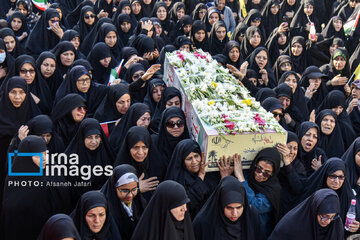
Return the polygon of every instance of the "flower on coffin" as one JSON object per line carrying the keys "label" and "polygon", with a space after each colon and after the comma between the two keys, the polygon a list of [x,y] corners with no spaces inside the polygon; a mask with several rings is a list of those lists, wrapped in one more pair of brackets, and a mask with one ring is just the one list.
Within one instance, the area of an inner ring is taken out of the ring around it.
{"label": "flower on coffin", "polygon": [[214,88],[218,87],[217,86],[217,83],[213,82],[212,82],[210,86]]}
{"label": "flower on coffin", "polygon": [[216,101],[212,100],[208,102],[209,107],[210,106],[214,104],[215,102]]}
{"label": "flower on coffin", "polygon": [[247,106],[251,106],[252,104],[252,103],[251,99],[246,99],[241,101],[243,102],[241,103],[245,103]]}
{"label": "flower on coffin", "polygon": [[179,51],[178,50],[177,55],[184,63],[185,60],[184,55]]}
{"label": "flower on coffin", "polygon": [[266,121],[264,119],[263,120],[259,114],[256,114],[254,117],[255,122],[261,127],[265,127],[266,125]]}

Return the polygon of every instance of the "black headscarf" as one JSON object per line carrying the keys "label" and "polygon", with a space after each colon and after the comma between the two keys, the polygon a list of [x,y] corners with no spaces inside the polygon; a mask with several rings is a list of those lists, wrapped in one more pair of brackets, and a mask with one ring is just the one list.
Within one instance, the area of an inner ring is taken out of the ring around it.
{"label": "black headscarf", "polygon": [[240,45],[242,41],[239,40],[239,37],[244,37],[245,35],[245,33],[248,27],[245,23],[241,22],[236,26],[236,27],[233,33],[231,34],[230,39],[231,40],[237,41]]}
{"label": "black headscarf", "polygon": [[[117,29],[119,39],[122,43],[122,46],[127,46],[129,39],[132,34],[133,31],[132,31],[135,27],[134,25],[133,27],[133,22],[131,20],[131,16],[125,13],[120,13],[122,14],[119,14],[115,23],[115,25]],[[124,22],[130,23],[131,25],[131,27],[128,32],[124,32],[121,28],[121,24],[125,23]]]}
{"label": "black headscarf", "polygon": [[327,184],[327,177],[337,171],[340,170],[344,173],[345,179],[341,188],[335,191],[340,199],[340,213],[341,218],[345,223],[346,214],[350,206],[351,201],[354,197],[351,187],[347,179],[347,175],[345,163],[342,159],[335,157],[328,159],[324,165],[323,165],[306,180],[304,193],[301,197],[302,200],[308,197],[316,191],[322,188],[331,188]]}
{"label": "black headscarf", "polygon": [[37,239],[38,240],[61,240],[65,238],[72,238],[75,240],[80,240],[81,238],[72,219],[67,215],[65,214],[55,214],[47,220],[47,221],[44,225]]}
{"label": "black headscarf", "polygon": [[95,15],[95,14],[93,6],[87,5],[81,8],[80,16],[79,19],[77,23],[78,24],[73,27],[73,29],[80,33],[80,39],[84,40],[90,31],[93,29],[97,22],[97,17],[95,16],[95,20],[93,24],[92,25],[88,25],[84,20],[85,18],[85,14],[90,11],[91,12]]}
{"label": "black headscarf", "polygon": [[[271,64],[271,66],[275,65],[274,68],[275,71],[276,67],[276,63],[279,57],[291,57],[284,55],[280,55],[285,52],[285,50],[288,46],[290,41],[289,38],[289,34],[286,32],[280,32],[279,34],[278,30],[279,28],[277,27],[271,32],[269,37],[268,37],[266,42],[265,45],[269,51],[269,60]],[[280,45],[278,41],[281,35],[286,35],[286,42],[282,45]],[[277,74],[276,79],[278,80],[281,75],[282,74]]]}
{"label": "black headscarf", "polygon": [[111,133],[109,140],[111,145],[117,154],[119,150],[122,145],[122,144],[129,129],[134,126],[137,126],[137,122],[143,114],[144,115],[147,111],[150,115],[150,110],[148,106],[146,104],[142,103],[133,103],[128,110],[121,119],[120,123],[116,126],[114,128],[112,132]]}
{"label": "black headscarf", "polygon": [[[117,182],[120,178],[126,174],[133,174],[137,175],[136,169],[131,165],[127,164],[123,164],[118,166],[113,169],[113,174],[107,181],[102,188],[101,191],[105,196],[108,200],[108,206],[109,212],[114,213],[113,217],[123,240],[130,240],[134,230],[146,206],[146,203],[139,190],[137,194],[133,199],[131,203],[132,217],[129,216],[117,194]],[[131,177],[131,175],[128,176]]]}
{"label": "black headscarf", "polygon": [[[89,0],[85,0],[80,2],[79,0],[74,1],[77,2],[75,6],[71,8],[69,12],[67,14],[66,12],[62,14],[65,16],[70,28],[73,28],[76,24],[79,21],[81,21],[81,11],[83,7],[88,6],[94,8],[94,6],[93,2]],[[68,2],[74,2],[69,0],[68,0],[64,0]]]}
{"label": "black headscarf", "polygon": [[[8,53],[4,40],[1,37],[0,40],[0,49],[5,51],[5,58],[3,62],[1,64],[0,62],[0,67],[6,69],[7,74],[11,68],[15,60],[10,53]],[[2,82],[6,77],[5,75],[4,77],[0,78],[0,87],[2,83]]]}
{"label": "black headscarf", "polygon": [[[234,176],[229,176],[222,179],[220,183],[204,205],[194,220],[194,230],[196,239],[201,240],[222,239],[226,240],[235,239],[247,239],[252,240],[265,238],[259,213],[255,207],[249,204],[244,186]],[[242,214],[236,222],[231,222],[224,214],[224,208],[230,203],[241,203],[244,209]]]}
{"label": "black headscarf", "polygon": [[307,174],[307,176],[310,176],[314,171],[311,166],[312,165],[312,161],[314,158],[318,159],[321,154],[322,158],[322,163],[324,163],[327,159],[327,157],[325,153],[322,149],[317,146],[318,142],[317,143],[313,148],[313,149],[308,152],[305,151],[302,146],[301,141],[303,137],[310,128],[316,128],[317,130],[318,136],[319,138],[319,133],[320,131],[318,125],[315,123],[307,121],[303,122],[297,129],[297,135],[300,141],[300,143],[298,149],[300,159],[305,167]]}
{"label": "black headscarf", "polygon": [[215,55],[223,52],[225,45],[228,41],[229,40],[227,34],[226,35],[225,33],[225,37],[223,40],[219,40],[216,35],[216,31],[221,27],[224,27],[226,32],[227,33],[226,26],[224,21],[220,20],[221,21],[217,21],[213,26],[210,33],[209,42],[209,51],[211,55]]}
{"label": "black headscarf", "polygon": [[[226,64],[230,64],[234,66],[239,69],[241,65],[243,62],[243,58],[241,54],[240,48],[240,44],[236,41],[232,40],[229,40],[225,45],[223,49],[223,54],[226,58],[227,59]],[[233,62],[229,57],[229,53],[234,47],[238,48],[239,52],[239,57],[237,61],[238,62]]]}
{"label": "black headscarf", "polygon": [[[5,183],[3,203],[2,223],[5,235],[5,239],[25,239],[27,238],[36,239],[48,218],[54,214],[68,211],[69,195],[67,187],[52,187],[47,185],[48,181],[59,181],[63,182],[63,177],[47,177],[44,168],[41,176],[7,176]],[[41,153],[46,151],[46,143],[44,139],[39,136],[29,135],[21,141],[18,150],[19,153]],[[40,167],[34,163],[32,156],[21,156],[17,155],[12,163],[12,172],[17,173],[40,173]],[[9,184],[10,181],[39,181],[38,187],[33,185],[24,187],[20,187]],[[20,226],[23,231],[18,231]],[[22,217],[18,218],[20,214]]]}
{"label": "black headscarf", "polygon": [[188,37],[190,33],[190,32],[185,34],[184,29],[185,26],[187,25],[191,25],[193,24],[193,20],[192,20],[191,16],[187,15],[184,15],[176,24],[173,34],[172,39],[174,39],[179,36],[184,36]]}
{"label": "black headscarf", "polygon": [[12,29],[5,27],[7,28],[2,28],[0,31],[0,38],[4,39],[5,37],[10,36],[14,39],[15,43],[15,46],[11,53],[7,51],[13,58],[17,58],[17,57],[23,54],[25,54],[25,51],[23,47],[19,42]]}
{"label": "black headscarf", "polygon": [[256,20],[254,19],[260,19],[260,25],[256,27],[260,29],[262,35],[261,36],[262,39],[266,39],[265,30],[262,17],[261,10],[262,9],[251,9],[247,14],[247,16],[245,17],[243,22],[249,27],[251,26],[251,22],[254,21]]}
{"label": "black headscarf", "polygon": [[[241,50],[240,54],[244,59],[248,57],[254,50],[255,49],[250,43],[250,40],[255,33],[258,32],[261,38],[262,38],[262,34],[259,28],[255,26],[252,26],[248,27],[245,33],[245,36],[241,44]],[[264,41],[265,40],[261,39],[261,41],[259,45],[256,48],[262,46]]]}
{"label": "black headscarf", "polygon": [[[280,206],[281,194],[281,186],[277,177],[280,167],[281,156],[276,148],[265,148],[258,153],[252,163],[249,170],[248,179],[249,186],[253,189],[255,193],[261,193],[265,195],[271,203],[273,210],[271,216],[270,224],[274,225],[271,228],[271,229],[275,226],[279,219]],[[273,174],[267,181],[263,182],[257,182],[254,176],[255,168],[259,161],[263,161],[265,160],[271,162],[273,166]]]}
{"label": "black headscarf", "polygon": [[48,78],[46,78],[42,75],[41,70],[41,66],[45,59],[49,58],[54,60],[56,65],[56,57],[52,52],[48,51],[43,51],[39,56],[36,61],[37,72],[39,73],[46,82],[50,90],[51,96],[54,100],[56,93],[57,90],[61,84],[63,80],[63,77],[58,67],[56,67],[55,72]]}
{"label": "black headscarf", "polygon": [[65,147],[67,146],[72,138],[76,134],[79,124],[80,123],[75,122],[72,115],[72,110],[78,107],[86,107],[85,103],[86,101],[83,97],[78,94],[74,93],[70,93],[65,96],[58,102],[54,106],[51,116],[55,126],[55,131],[57,131],[64,143]]}
{"label": "black headscarf", "polygon": [[99,42],[95,44],[87,57],[87,59],[91,65],[94,69],[92,77],[95,82],[103,84],[107,84],[108,82],[111,69],[115,67],[116,65],[115,60],[112,58],[110,63],[108,67],[106,69],[99,61],[108,57],[112,57],[111,51],[110,47],[108,46],[103,42]]}
{"label": "black headscarf", "polygon": [[[182,109],[177,107],[171,107],[163,110],[162,116],[159,127],[159,135],[153,135],[152,138],[155,145],[158,149],[160,153],[165,161],[166,166],[169,164],[172,154],[176,146],[181,140],[189,138],[189,132],[187,127],[185,115]],[[174,137],[167,131],[166,126],[167,122],[173,117],[177,117],[181,118],[184,122],[184,131],[182,135],[178,137]]]}
{"label": "black headscarf", "polygon": [[[193,45],[196,49],[201,49],[205,52],[209,51],[208,35],[207,34],[206,24],[200,20],[195,20],[193,23],[190,33],[190,40],[192,41]],[[202,42],[198,42],[195,38],[195,33],[199,31],[204,29],[205,33],[205,37],[203,41]]]}
{"label": "black headscarf", "polygon": [[82,54],[79,49],[80,49],[81,41],[81,37],[78,31],[71,29],[65,31],[62,38],[61,37],[61,41],[70,41],[70,43],[73,39],[78,38],[79,40],[79,44],[80,44],[76,50],[75,55],[77,59],[84,59],[86,58],[85,55]]}
{"label": "black headscarf", "polygon": [[359,187],[357,183],[360,173],[360,166],[358,166],[355,160],[355,158],[357,154],[360,150],[360,138],[357,138],[341,157],[344,162],[345,162],[347,175],[346,178],[352,188],[354,188],[358,193]]}
{"label": "black headscarf", "polygon": [[257,79],[261,79],[261,74],[259,73],[260,69],[257,63],[256,62],[256,57],[261,51],[265,51],[267,56],[267,64],[262,68],[265,69],[267,71],[268,75],[268,81],[269,79],[268,86],[269,88],[273,88],[276,87],[277,84],[273,70],[271,68],[270,58],[268,50],[264,47],[257,47],[249,56],[247,60],[248,60],[249,64],[248,68],[253,70],[258,73],[258,75]]}
{"label": "black headscarf", "polygon": [[129,91],[127,86],[123,84],[116,84],[118,85],[113,85],[109,87],[109,91],[108,92],[101,102],[96,111],[94,115],[94,118],[98,120],[99,122],[103,122],[116,120],[122,117],[123,115],[117,110],[116,103],[122,96],[126,94],[130,95]]}
{"label": "black headscarf", "polygon": [[[135,102],[143,102],[146,94],[147,90],[148,81],[143,81],[141,77],[133,82],[133,76],[134,76],[136,72],[141,71],[145,73],[146,71],[145,66],[141,63],[134,63],[128,68],[126,72],[125,77],[126,82],[130,84],[129,89],[131,96],[132,100]],[[131,87],[135,85],[138,85],[138,87]],[[136,84],[139,83],[141,84]]]}
{"label": "black headscarf", "polygon": [[[317,16],[317,12],[315,2],[314,0],[301,0],[301,5],[298,9],[292,20],[290,25],[291,33],[294,37],[295,36],[299,35],[307,38],[309,33],[306,29],[306,26],[309,22],[309,20],[314,23],[316,30],[319,30],[316,32],[319,32],[320,28],[320,22]],[[312,5],[314,9],[313,13],[309,16],[308,17],[304,11],[304,8],[308,5]]]}
{"label": "black headscarf", "polygon": [[339,20],[343,21],[343,19],[342,18],[338,16],[333,16],[335,17],[332,17],[326,26],[321,33],[325,39],[333,37],[338,37],[345,40],[346,39],[345,36],[344,30],[342,27],[339,32],[336,32],[335,27],[334,29],[333,23],[334,21]]}
{"label": "black headscarf", "polygon": [[[167,11],[166,18],[165,20],[160,20],[161,25],[163,29],[163,31],[166,31],[170,36],[170,33],[174,30],[175,24],[170,18],[169,15],[168,11]],[[167,10],[167,8],[166,4],[163,2],[155,2],[155,4],[152,11],[152,17],[157,17],[156,13],[157,11],[160,7],[164,7]],[[146,16],[145,13],[144,16]]]}
{"label": "black headscarf", "polygon": [[261,103],[266,99],[270,97],[274,97],[275,99],[276,95],[276,92],[272,89],[265,87],[266,88],[262,88],[257,92],[256,97],[256,101],[260,102]]}
{"label": "black headscarf", "polygon": [[[19,37],[25,32],[29,34],[29,32],[30,32],[28,27],[27,22],[25,15],[21,12],[19,11],[15,11],[10,17],[8,20],[9,28],[11,28],[14,32],[17,37]],[[11,27],[11,23],[14,18],[17,18],[21,20],[22,24],[22,25],[20,29],[16,31]],[[22,39],[25,40],[26,40],[26,38]]]}
{"label": "black headscarf", "polygon": [[168,239],[178,240],[182,239],[187,240],[191,240],[195,239],[190,217],[189,213],[185,211],[185,216],[184,220],[179,222],[172,216],[171,209],[178,207],[189,202],[189,199],[183,186],[171,180],[167,180],[159,184],[143,214],[139,221],[132,237],[132,240],[139,240],[145,238],[149,240]]}
{"label": "black headscarf", "polygon": [[[318,137],[318,146],[323,149],[328,157],[341,157],[342,155],[345,151],[344,142],[339,124],[336,113],[334,112],[330,109],[325,109],[318,113],[316,117],[316,123],[319,127],[320,129],[320,133]],[[321,123],[323,118],[329,115],[335,118],[335,126],[331,134],[329,135],[325,135],[321,130]]]}
{"label": "black headscarf", "polygon": [[250,9],[255,9],[260,10],[262,9],[265,3],[265,0],[260,0],[260,3],[258,4],[253,3],[253,1],[251,0],[245,0],[245,3],[246,9],[248,12],[252,10]]}
{"label": "black headscarf", "polygon": [[352,54],[349,60],[350,68],[351,68],[351,72],[354,72],[360,63],[360,44],[358,44],[358,45]]}
{"label": "black headscarf", "polygon": [[69,41],[63,41],[58,43],[52,51],[56,57],[57,68],[61,71],[60,72],[62,75],[63,77],[67,72],[69,68],[70,70],[70,66],[65,66],[61,61],[61,57],[59,56],[65,52],[70,51],[72,51],[73,52],[75,56],[74,61],[76,57],[77,57],[75,48],[73,44]]}
{"label": "black headscarf", "polygon": [[[147,93],[144,99],[144,103],[148,105],[149,106],[151,115],[155,114],[154,113],[158,103],[154,101],[153,96],[153,91],[155,87],[159,86],[163,86],[165,92],[166,86],[165,82],[161,79],[157,78],[150,80],[147,88]],[[161,102],[161,99],[160,100]]]}
{"label": "black headscarf", "polygon": [[26,46],[26,51],[31,55],[37,56],[43,52],[52,49],[58,43],[60,39],[52,30],[48,30],[49,25],[48,22],[51,18],[57,17],[60,19],[59,13],[53,8],[49,8],[43,13],[30,34],[27,41]]}
{"label": "black headscarf", "polygon": [[290,63],[291,65],[291,71],[293,71],[294,67],[292,63],[292,60],[290,56],[286,55],[281,55],[279,56],[278,56],[273,66],[273,68],[276,80],[280,83],[280,79],[285,72],[282,70],[281,69],[281,65],[285,63]]}
{"label": "black headscarf", "polygon": [[155,44],[154,40],[146,35],[142,34],[139,34],[134,40],[131,45],[133,47],[138,51],[138,55],[142,57],[145,53],[152,52],[155,50]]}
{"label": "black headscarf", "polygon": [[[304,37],[300,36],[296,36],[292,38],[292,39],[289,46],[285,50],[286,54],[290,56],[291,57],[291,61],[293,65],[293,69],[292,70],[296,72],[302,74],[306,67],[308,67],[308,56],[306,48],[305,41]],[[298,56],[294,56],[291,50],[291,46],[296,43],[297,43],[301,44],[303,48],[302,53]]]}
{"label": "black headscarf", "polygon": [[[91,240],[95,239],[98,240],[102,240],[121,239],[117,226],[113,222],[112,214],[109,210],[108,205],[108,201],[104,195],[104,194],[98,191],[90,191],[83,194],[79,200],[76,207],[71,214],[71,218],[73,219],[74,223],[80,234],[82,240]],[[92,232],[87,223],[85,219],[88,211],[97,207],[101,207],[105,208],[106,212],[106,219],[100,231],[97,233]]]}
{"label": "black headscarf", "polygon": [[95,11],[98,13],[102,10],[107,13],[108,13],[108,18],[112,19],[114,4],[112,1],[109,3],[105,0],[96,0],[95,4],[94,2],[95,7]]}
{"label": "black headscarf", "polygon": [[277,14],[275,15],[271,13],[271,9],[273,5],[280,5],[280,1],[278,0],[268,0],[261,12],[262,17],[261,22],[265,30],[265,36],[268,37],[274,29],[280,25],[281,21],[281,15],[280,8]]}
{"label": "black headscarf", "polygon": [[295,240],[310,239],[333,239],[340,240],[344,238],[343,233],[344,233],[343,224],[340,218],[336,219],[330,223],[327,227],[323,228],[319,225],[317,218],[317,214],[324,214],[333,213],[337,214],[340,213],[340,202],[336,192],[330,189],[320,189],[313,194],[285,215],[277,225],[272,234],[268,239],[271,240],[280,240],[291,239]]}
{"label": "black headscarf", "polygon": [[[95,166],[101,166],[104,168],[108,165],[113,165],[115,160],[115,156],[109,143],[106,136],[103,131],[97,120],[92,118],[85,118],[81,123],[76,133],[69,144],[65,151],[68,156],[73,153],[78,154],[79,163],[79,167],[86,165],[94,167]],[[80,198],[81,193],[85,192],[91,189],[100,189],[102,185],[106,182],[107,176],[103,175],[99,176],[93,176],[87,181],[91,182],[91,187],[80,189],[82,188],[76,187],[76,195]],[[84,142],[85,138],[94,134],[100,135],[101,141],[99,146],[95,150],[91,150],[86,147]],[[74,183],[77,181],[81,181],[81,177],[69,177],[68,180]]]}
{"label": "black headscarf", "polygon": [[80,65],[73,67],[68,73],[65,78],[63,82],[60,86],[56,94],[55,102],[57,103],[66,95],[70,93],[76,93],[80,95],[86,99],[87,103],[87,114],[94,114],[97,108],[100,103],[99,99],[103,99],[106,94],[108,90],[107,86],[96,83],[91,79],[90,87],[86,93],[80,92],[78,89],[76,84],[78,79],[83,75],[87,75],[90,79],[91,76],[86,68]]}
{"label": "black headscarf", "polygon": [[[129,129],[127,133],[120,149],[117,155],[116,161],[114,165],[115,166],[122,164],[129,164],[135,167],[137,173],[139,178],[144,172],[145,179],[156,176],[161,182],[164,174],[164,166],[163,161],[161,157],[157,151],[155,146],[151,139],[149,132],[144,127],[138,126],[134,126]],[[139,162],[135,161],[131,155],[130,150],[138,141],[141,141],[149,148],[147,156],[143,162]]]}
{"label": "black headscarf", "polygon": [[[326,83],[322,80],[317,90],[313,95],[311,99],[309,99],[308,104],[308,110],[311,111],[321,104],[322,102],[325,98],[328,93],[328,91],[326,87]],[[310,66],[305,69],[305,70],[300,81],[300,85],[304,88],[304,93],[310,84],[309,79],[310,76],[315,76],[315,78],[323,78],[321,79],[328,77],[324,74],[322,74],[318,67],[314,66]]]}
{"label": "black headscarf", "polygon": [[141,12],[142,16],[146,17],[150,17],[153,11],[155,3],[157,2],[153,0],[151,0],[150,4],[145,4],[143,0],[140,0],[141,6]]}

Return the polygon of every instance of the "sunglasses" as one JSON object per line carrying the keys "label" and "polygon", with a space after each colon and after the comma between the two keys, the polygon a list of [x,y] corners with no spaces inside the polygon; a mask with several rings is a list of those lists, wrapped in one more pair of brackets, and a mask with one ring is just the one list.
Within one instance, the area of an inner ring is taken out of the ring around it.
{"label": "sunglasses", "polygon": [[323,222],[330,221],[328,220],[333,221],[339,218],[340,217],[338,213],[337,215],[336,215],[332,217],[328,217],[325,215],[326,216],[320,215],[319,216],[321,221]]}
{"label": "sunglasses", "polygon": [[335,175],[334,174],[327,176],[332,180],[336,180],[337,177],[340,181],[343,181],[345,178],[345,176],[341,175],[337,176],[339,175]]}
{"label": "sunglasses", "polygon": [[84,18],[87,19],[91,18],[95,18],[96,15],[94,14],[90,14],[92,15],[85,15]]}
{"label": "sunglasses", "polygon": [[135,74],[132,76],[133,80],[137,80],[142,77],[145,73],[138,73],[140,74]]}
{"label": "sunglasses", "polygon": [[269,178],[273,175],[268,172],[263,170],[264,169],[260,166],[256,165],[255,170],[255,172],[260,174],[260,173],[262,174],[264,178]]}
{"label": "sunglasses", "polygon": [[180,119],[181,120],[175,121],[177,122],[169,121],[167,122],[166,127],[171,128],[175,128],[176,125],[179,129],[180,128],[184,127],[184,121]]}
{"label": "sunglasses", "polygon": [[79,111],[85,111],[88,109],[84,106],[79,107],[75,108]]}
{"label": "sunglasses", "polygon": [[32,75],[36,72],[35,71],[34,69],[28,69],[30,70],[26,69],[22,69],[21,68],[20,73],[25,75],[26,74],[28,73]]}
{"label": "sunglasses", "polygon": [[282,118],[284,115],[283,113],[273,113],[273,115],[275,118],[278,117]]}

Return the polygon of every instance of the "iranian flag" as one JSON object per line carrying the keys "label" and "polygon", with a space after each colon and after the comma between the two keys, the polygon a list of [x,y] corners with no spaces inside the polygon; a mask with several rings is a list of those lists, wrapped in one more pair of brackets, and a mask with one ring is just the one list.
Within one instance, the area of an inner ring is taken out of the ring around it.
{"label": "iranian flag", "polygon": [[353,11],[355,12],[350,16],[348,20],[343,26],[345,35],[347,36],[351,36],[355,30],[358,24],[360,15],[360,8],[357,8],[357,12]]}
{"label": "iranian flag", "polygon": [[112,83],[117,79],[120,73],[124,59],[122,59],[118,66],[112,69],[110,73],[108,84],[110,87],[111,83]]}
{"label": "iranian flag", "polygon": [[32,0],[32,3],[39,9],[43,11],[45,11],[47,8],[47,0]]}

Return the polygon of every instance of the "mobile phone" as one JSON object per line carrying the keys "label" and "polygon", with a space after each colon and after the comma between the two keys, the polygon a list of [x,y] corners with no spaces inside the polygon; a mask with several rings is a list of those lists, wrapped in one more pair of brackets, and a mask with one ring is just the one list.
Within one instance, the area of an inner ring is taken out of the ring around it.
{"label": "mobile phone", "polygon": [[291,20],[292,19],[286,16],[283,16],[282,18],[282,22],[289,24],[287,25],[290,26]]}

